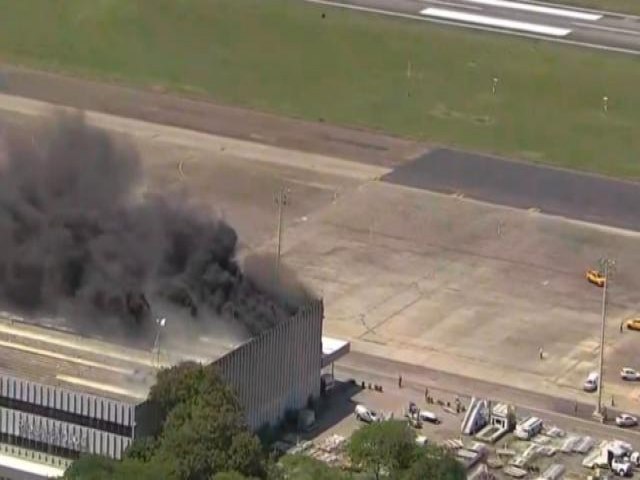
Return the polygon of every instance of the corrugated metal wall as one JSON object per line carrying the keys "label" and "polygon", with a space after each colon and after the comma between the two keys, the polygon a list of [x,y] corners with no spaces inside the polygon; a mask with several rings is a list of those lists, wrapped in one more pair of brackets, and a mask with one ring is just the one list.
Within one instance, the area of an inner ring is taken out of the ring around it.
{"label": "corrugated metal wall", "polygon": [[33,382],[4,374],[0,374],[0,397],[20,401],[77,415],[109,422],[129,427],[134,426],[134,411],[135,405],[86,393]]}
{"label": "corrugated metal wall", "polygon": [[319,396],[322,352],[322,340],[323,306],[322,299],[303,306],[295,316],[258,336],[214,362],[221,374],[235,390],[246,413],[248,423],[251,428],[256,429],[268,423],[273,425],[281,420],[288,409],[299,409],[305,407],[310,396],[315,397]]}
{"label": "corrugated metal wall", "polygon": [[131,438],[56,420],[50,418],[0,407],[0,433],[19,439],[26,446],[29,441],[37,442],[75,452],[97,454],[119,459],[132,440]]}

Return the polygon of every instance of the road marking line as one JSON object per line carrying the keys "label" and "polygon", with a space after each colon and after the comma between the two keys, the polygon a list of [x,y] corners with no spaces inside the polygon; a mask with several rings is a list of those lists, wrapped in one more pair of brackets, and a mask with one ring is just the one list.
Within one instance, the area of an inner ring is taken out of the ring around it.
{"label": "road marking line", "polygon": [[450,2],[442,0],[423,0],[427,3],[434,4],[445,5],[458,8],[468,9],[481,11],[484,8],[474,5],[462,4],[458,3]]}
{"label": "road marking line", "polygon": [[334,0],[303,0],[308,3],[327,6],[349,10],[363,12],[397,18],[422,21],[440,25],[453,26],[469,29],[508,35],[537,40],[542,40],[559,44],[570,45],[604,51],[631,55],[640,56],[640,50],[635,50],[626,48],[610,46],[562,38],[539,35],[535,34],[494,28],[444,20],[412,14],[397,12],[374,8],[342,3]]}
{"label": "road marking line", "polygon": [[635,30],[623,29],[598,25],[579,22],[572,22],[573,25],[586,28],[611,32],[618,33],[640,36],[640,31]]}
{"label": "road marking line", "polygon": [[564,37],[571,33],[570,29],[562,28],[511,20],[503,18],[474,14],[463,12],[438,8],[428,7],[420,12],[422,15],[456,21],[467,22],[494,27],[503,28],[559,37]]}
{"label": "road marking line", "polygon": [[598,14],[545,6],[516,2],[508,0],[465,0],[467,2],[500,8],[510,9],[538,13],[555,16],[565,17],[580,20],[596,21],[602,18],[602,15]]}

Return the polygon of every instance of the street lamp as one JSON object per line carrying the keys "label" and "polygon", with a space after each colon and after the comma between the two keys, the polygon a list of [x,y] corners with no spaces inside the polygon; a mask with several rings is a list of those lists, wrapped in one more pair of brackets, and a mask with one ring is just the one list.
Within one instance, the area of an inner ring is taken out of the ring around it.
{"label": "street lamp", "polygon": [[601,421],[605,420],[602,408],[603,374],[604,360],[605,333],[607,306],[607,295],[610,278],[614,271],[615,267],[615,260],[606,257],[599,261],[600,267],[605,279],[602,296],[601,319],[601,332],[600,339],[599,362],[598,390],[598,394],[596,410],[594,412],[594,417]]}
{"label": "street lamp", "polygon": [[158,367],[160,364],[160,346],[161,330],[165,327],[166,323],[166,318],[156,318],[155,323],[156,321],[157,328],[153,347],[153,351],[156,352]]}
{"label": "street lamp", "polygon": [[283,187],[279,191],[275,198],[275,202],[278,207],[278,215],[277,238],[277,247],[275,267],[275,280],[277,284],[279,282],[280,268],[281,247],[282,237],[283,217],[283,213],[284,207],[288,205],[288,198],[289,190]]}

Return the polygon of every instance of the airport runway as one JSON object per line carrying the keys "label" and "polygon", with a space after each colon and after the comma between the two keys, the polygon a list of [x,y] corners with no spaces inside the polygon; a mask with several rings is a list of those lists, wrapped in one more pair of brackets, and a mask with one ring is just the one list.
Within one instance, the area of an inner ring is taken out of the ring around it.
{"label": "airport runway", "polygon": [[508,34],[557,42],[621,53],[640,55],[640,17],[610,12],[580,9],[557,4],[503,0],[304,0],[312,3],[392,16],[426,21],[440,24]]}

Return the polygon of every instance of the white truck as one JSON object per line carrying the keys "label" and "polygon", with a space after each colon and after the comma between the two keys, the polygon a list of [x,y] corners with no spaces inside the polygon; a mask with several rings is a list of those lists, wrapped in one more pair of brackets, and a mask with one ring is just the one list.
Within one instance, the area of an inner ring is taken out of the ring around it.
{"label": "white truck", "polygon": [[514,434],[517,438],[524,440],[530,440],[542,431],[543,426],[543,422],[540,418],[536,417],[529,417],[521,422],[517,424],[515,429]]}

